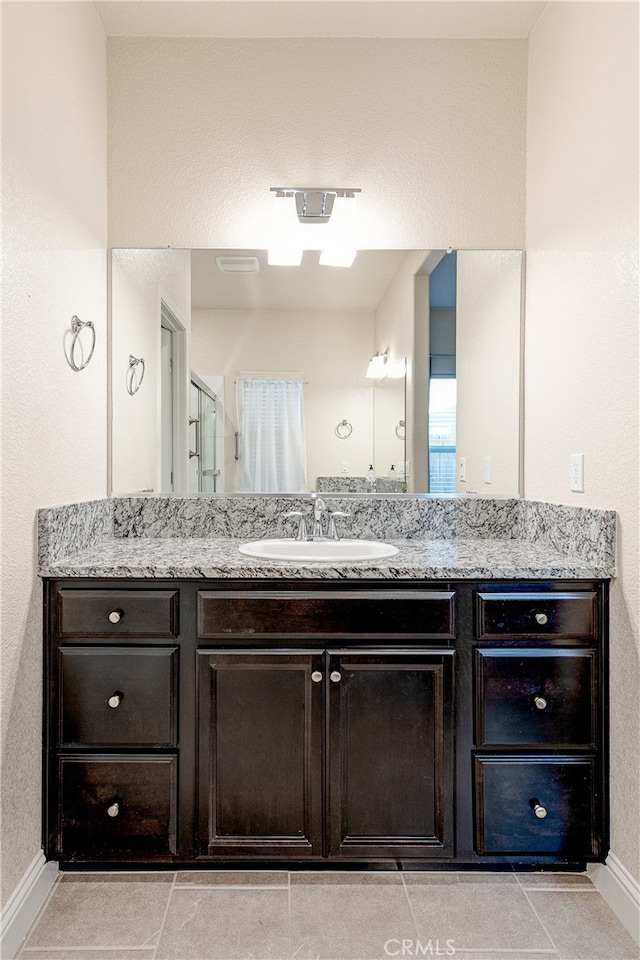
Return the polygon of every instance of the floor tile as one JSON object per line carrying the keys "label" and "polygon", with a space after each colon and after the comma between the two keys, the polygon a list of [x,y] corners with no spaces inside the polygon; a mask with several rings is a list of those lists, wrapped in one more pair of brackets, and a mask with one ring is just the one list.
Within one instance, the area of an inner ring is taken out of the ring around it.
{"label": "floor tile", "polygon": [[154,960],[155,949],[145,950],[45,950],[38,949],[33,950],[26,949],[19,954],[17,960]]}
{"label": "floor tile", "polygon": [[172,887],[168,882],[130,881],[123,882],[121,877],[114,881],[110,878],[76,881],[66,878],[57,882],[45,907],[25,943],[26,948],[139,948],[156,946]]}
{"label": "floor tile", "polygon": [[397,941],[416,941],[416,932],[403,885],[386,878],[377,883],[367,881],[360,883],[360,876],[353,878],[350,884],[344,875],[326,874],[326,882],[294,882],[297,876],[293,875],[290,889],[291,917],[290,957],[294,960],[388,960]]}
{"label": "floor tile", "polygon": [[402,874],[398,872],[360,872],[353,871],[307,872],[302,871],[291,873],[290,878],[291,884],[330,886],[334,885],[365,886],[374,885],[378,886],[389,884],[402,885]]}
{"label": "floor tile", "polygon": [[289,877],[287,871],[226,871],[222,870],[216,871],[202,870],[204,871],[186,871],[177,873],[176,885],[222,887],[270,887],[274,886],[288,887]]}
{"label": "floor tile", "polygon": [[443,885],[450,884],[517,884],[516,876],[512,873],[474,872],[426,872],[403,873],[404,880],[407,885],[439,884]]}
{"label": "floor tile", "polygon": [[463,950],[457,950],[450,960],[560,960],[558,953],[554,950],[537,951],[533,952],[527,949],[523,950]]}
{"label": "floor tile", "polygon": [[285,960],[289,951],[288,926],[288,889],[248,889],[192,887],[180,887],[175,886],[156,956],[157,960]]}
{"label": "floor tile", "polygon": [[548,932],[562,960],[639,960],[640,948],[634,942],[598,892],[550,891],[527,890],[527,896]]}
{"label": "floor tile", "polygon": [[453,885],[407,885],[407,892],[416,920],[420,941],[453,941],[456,950],[537,950],[554,950],[553,945],[517,883],[497,882],[466,882]]}
{"label": "floor tile", "polygon": [[573,889],[580,888],[589,891],[594,891],[594,887],[592,882],[586,874],[574,873],[555,873],[544,872],[540,873],[526,873],[518,874],[518,882],[523,889],[535,888],[538,889]]}

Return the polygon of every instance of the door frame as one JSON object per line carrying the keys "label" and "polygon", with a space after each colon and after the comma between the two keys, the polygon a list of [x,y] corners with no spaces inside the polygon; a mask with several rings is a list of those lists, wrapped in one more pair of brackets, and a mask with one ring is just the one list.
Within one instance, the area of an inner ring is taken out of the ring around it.
{"label": "door frame", "polygon": [[[157,356],[160,356],[161,344],[161,327],[169,329],[173,335],[173,494],[186,494],[188,490],[188,433],[190,372],[189,359],[189,329],[187,323],[160,283],[156,287],[157,345]],[[162,451],[161,418],[162,389],[161,378],[158,376],[156,402],[158,411],[156,445],[156,489],[162,493]]]}

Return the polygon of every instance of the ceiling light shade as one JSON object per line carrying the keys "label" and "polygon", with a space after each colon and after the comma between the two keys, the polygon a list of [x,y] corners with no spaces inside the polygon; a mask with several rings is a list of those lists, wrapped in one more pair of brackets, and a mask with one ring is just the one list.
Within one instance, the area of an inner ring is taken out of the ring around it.
{"label": "ceiling light shade", "polygon": [[302,259],[302,247],[299,235],[299,227],[296,203],[295,193],[290,191],[276,191],[274,195],[272,215],[271,240],[268,251],[268,264],[278,266],[299,266]]}
{"label": "ceiling light shade", "polygon": [[388,350],[384,354],[378,353],[374,354],[369,363],[366,374],[367,378],[379,379],[384,378],[387,372]]}
{"label": "ceiling light shade", "polygon": [[351,267],[356,255],[355,240],[356,210],[356,198],[353,191],[341,191],[335,195],[330,221],[328,227],[328,237],[319,259],[321,265],[344,267]]}

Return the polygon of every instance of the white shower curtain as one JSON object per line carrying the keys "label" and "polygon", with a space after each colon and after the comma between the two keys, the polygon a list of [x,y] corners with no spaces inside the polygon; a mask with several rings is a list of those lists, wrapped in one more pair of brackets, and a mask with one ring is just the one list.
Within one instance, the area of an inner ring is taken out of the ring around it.
{"label": "white shower curtain", "polygon": [[240,376],[237,381],[236,391],[239,435],[238,451],[239,455],[237,488],[239,492],[304,492],[306,488],[306,448],[304,430],[303,383],[301,379]]}

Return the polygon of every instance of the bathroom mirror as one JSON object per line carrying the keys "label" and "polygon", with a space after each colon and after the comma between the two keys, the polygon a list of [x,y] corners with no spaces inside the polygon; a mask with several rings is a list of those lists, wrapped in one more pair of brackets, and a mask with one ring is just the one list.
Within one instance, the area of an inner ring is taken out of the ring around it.
{"label": "bathroom mirror", "polygon": [[[301,267],[268,267],[265,250],[112,250],[111,363],[111,493],[274,492],[268,481],[240,479],[239,460],[248,456],[248,427],[239,428],[248,403],[239,386],[247,381],[299,382],[307,483],[294,472],[281,493],[317,488],[359,493],[372,489],[370,467],[373,463],[378,492],[481,492],[497,495],[519,496],[521,300],[521,251],[459,251],[451,261],[445,251],[360,251],[351,269],[320,267],[317,252],[306,251]],[[130,356],[145,358],[145,381],[133,397],[124,388]],[[442,300],[436,269],[448,261],[450,276],[455,258],[452,304]],[[458,384],[444,416],[433,399],[435,380]],[[369,361],[376,352],[384,357],[384,377],[366,377]],[[467,460],[467,480],[457,480],[456,459],[461,455]],[[485,484],[487,456],[491,465],[491,481]],[[465,381],[479,395],[469,399]],[[252,414],[272,423],[272,414]]]}

